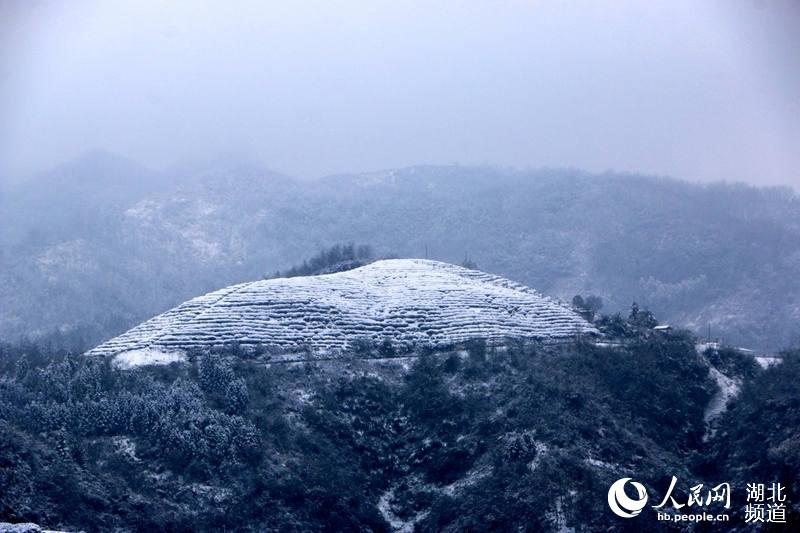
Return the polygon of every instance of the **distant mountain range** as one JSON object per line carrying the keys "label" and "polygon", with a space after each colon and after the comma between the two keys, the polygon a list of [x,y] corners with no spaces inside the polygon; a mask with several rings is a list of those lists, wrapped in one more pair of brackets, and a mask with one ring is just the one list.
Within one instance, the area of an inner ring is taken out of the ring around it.
{"label": "distant mountain range", "polygon": [[90,344],[108,338],[191,297],[235,283],[255,280],[297,263],[324,247],[337,242],[370,243],[379,255],[429,258],[458,264],[468,255],[481,269],[523,283],[549,295],[568,300],[575,294],[599,294],[606,304],[602,312],[626,311],[633,301],[653,311],[660,320],[705,334],[758,350],[776,350],[797,342],[800,331],[800,199],[788,189],[721,184],[699,185],[663,178],[569,170],[518,171],[492,167],[422,166],[365,174],[333,176],[315,181],[299,181],[246,163],[226,161],[158,173],[113,155],[96,152],[3,193],[0,206],[0,337],[12,338],[56,332],[82,334]]}

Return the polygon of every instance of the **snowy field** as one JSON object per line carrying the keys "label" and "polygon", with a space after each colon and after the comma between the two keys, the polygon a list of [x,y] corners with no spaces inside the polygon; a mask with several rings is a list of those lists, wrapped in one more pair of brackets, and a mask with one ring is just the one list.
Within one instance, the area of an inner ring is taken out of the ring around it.
{"label": "snowy field", "polygon": [[378,343],[388,338],[394,344],[423,344],[435,347],[455,344],[475,338],[496,339],[522,337],[546,340],[564,338],[579,334],[596,334],[596,330],[568,307],[527,287],[503,278],[441,262],[417,259],[381,260],[358,269],[326,275],[263,280],[231,286],[188,301],[91,350],[90,355],[116,356],[115,362],[123,367],[173,362],[187,349],[238,343],[243,346],[265,346],[291,352],[334,353],[352,346],[359,338]]}

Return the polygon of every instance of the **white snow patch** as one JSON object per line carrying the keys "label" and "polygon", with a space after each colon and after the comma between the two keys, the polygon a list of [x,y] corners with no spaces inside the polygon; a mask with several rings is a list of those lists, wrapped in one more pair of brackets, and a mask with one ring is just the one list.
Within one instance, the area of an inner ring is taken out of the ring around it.
{"label": "white snow patch", "polygon": [[125,456],[128,459],[134,462],[140,462],[140,460],[136,454],[136,446],[134,442],[127,437],[121,436],[116,436],[111,438],[118,454]]}
{"label": "white snow patch", "polygon": [[180,234],[196,253],[202,261],[207,261],[218,257],[222,252],[222,247],[219,243],[214,241],[203,229],[199,224],[194,224],[180,230]]}
{"label": "white snow patch", "polygon": [[780,357],[764,356],[755,357],[756,361],[761,367],[765,369],[775,365],[779,364],[784,360]]}
{"label": "white snow patch", "polygon": [[[393,512],[391,508],[392,502],[395,496],[395,488],[390,488],[380,496],[377,506],[378,510],[395,533],[414,533],[416,524],[428,517],[429,511],[425,510],[419,512],[408,520],[404,520]],[[459,492],[491,474],[493,468],[487,464],[470,470],[463,478],[441,488],[423,483],[417,479],[410,481],[418,487],[425,487],[429,490],[452,496],[456,496]]]}
{"label": "white snow patch", "polygon": [[613,464],[596,459],[592,458],[587,458],[584,462],[597,468],[605,469],[609,470],[618,471],[619,469],[619,465],[613,465]]}
{"label": "white snow patch", "polygon": [[534,446],[536,453],[536,457],[528,463],[528,467],[531,471],[535,471],[541,461],[543,457],[549,450],[547,444],[541,441],[534,441]]}
{"label": "white snow patch", "polygon": [[161,207],[158,203],[152,200],[145,200],[124,211],[124,216],[145,220],[152,218],[153,214]]}
{"label": "white snow patch", "polygon": [[714,350],[718,350],[722,347],[721,343],[713,341],[715,342],[699,342],[695,344],[696,351],[699,355],[703,355],[705,351],[709,349]]}
{"label": "white snow patch", "polygon": [[13,524],[5,522],[0,522],[0,533],[69,533],[69,532],[57,530],[42,529],[39,525],[30,522]]}
{"label": "white snow patch", "polygon": [[[451,497],[456,496],[464,489],[475,484],[480,480],[490,475],[494,469],[489,465],[481,465],[472,469],[463,477],[448,485],[441,487],[425,483],[415,476],[407,481],[416,488],[447,495]],[[383,493],[379,499],[377,508],[392,530],[397,533],[413,533],[416,529],[416,525],[430,514],[428,510],[422,510],[408,520],[404,520],[393,512],[391,507],[395,496],[396,486]]]}
{"label": "white snow patch", "polygon": [[593,343],[596,347],[609,349],[613,349],[622,347],[623,343],[616,341],[597,341]]}
{"label": "white snow patch", "polygon": [[153,365],[167,365],[173,363],[186,361],[186,354],[180,351],[166,351],[155,348],[142,348],[127,351],[120,353],[113,358],[113,365],[120,369],[130,369],[142,366]]}
{"label": "white snow patch", "polygon": [[561,496],[555,498],[555,507],[546,512],[545,515],[547,519],[553,527],[553,530],[559,533],[574,533],[575,529],[567,525],[564,501],[565,497]]}
{"label": "white snow patch", "polygon": [[[357,339],[366,339],[377,344],[390,337],[395,345],[453,346],[479,337],[500,345],[507,338],[565,339],[578,334],[598,334],[597,330],[569,308],[522,285],[503,278],[441,262],[417,259],[380,260],[353,270],[325,275],[265,280],[231,286],[188,301],[91,350],[91,354],[110,355],[150,348],[165,352],[223,345],[233,342],[246,346],[262,345],[278,348],[280,353],[337,353],[350,348]],[[215,249],[202,244],[203,253],[214,255]]]}
{"label": "white snow patch", "polygon": [[391,508],[391,503],[394,497],[394,489],[389,489],[381,495],[377,507],[383,518],[390,526],[395,533],[413,533],[415,530],[415,525],[429,514],[428,511],[423,511],[406,521],[394,514]]}
{"label": "white snow patch", "polygon": [[197,483],[193,483],[182,488],[178,492],[189,489],[195,496],[202,496],[209,499],[215,503],[218,504],[230,498],[232,494],[232,490],[227,488]]}
{"label": "white snow patch", "polygon": [[304,405],[310,404],[313,397],[313,393],[307,390],[303,389],[294,389],[294,393],[297,398],[299,403]]}
{"label": "white snow patch", "polygon": [[462,490],[477,483],[480,480],[490,475],[493,467],[486,465],[475,468],[469,471],[465,476],[450,484],[443,487],[441,491],[449,496],[453,496]]}
{"label": "white snow patch", "polygon": [[715,429],[713,423],[726,409],[729,401],[738,394],[741,384],[739,380],[732,379],[713,367],[710,367],[710,375],[715,381],[718,387],[717,391],[712,397],[705,410],[704,419],[708,428],[704,439],[706,440],[714,435]]}

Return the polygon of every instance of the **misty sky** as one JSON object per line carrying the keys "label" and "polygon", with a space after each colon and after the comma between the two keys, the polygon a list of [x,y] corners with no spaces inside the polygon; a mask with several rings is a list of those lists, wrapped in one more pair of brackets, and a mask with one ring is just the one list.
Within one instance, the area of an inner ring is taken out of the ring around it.
{"label": "misty sky", "polygon": [[723,180],[800,186],[800,4],[799,0],[701,0],[573,2],[451,1],[276,2],[0,1],[0,175],[9,180],[47,168],[95,148],[110,150],[156,168],[222,153],[247,153],[276,170],[303,177],[429,163],[486,163],[522,167],[567,166],[599,171],[610,169],[669,175],[692,180]]}

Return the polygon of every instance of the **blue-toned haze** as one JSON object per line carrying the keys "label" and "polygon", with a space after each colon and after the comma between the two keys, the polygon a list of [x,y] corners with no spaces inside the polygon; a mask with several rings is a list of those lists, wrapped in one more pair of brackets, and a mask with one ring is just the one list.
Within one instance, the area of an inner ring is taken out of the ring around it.
{"label": "blue-toned haze", "polygon": [[459,2],[140,2],[59,1],[0,2],[0,177],[13,182],[99,147],[158,169],[223,153],[244,153],[281,172],[304,178],[421,164],[484,163],[522,167],[567,166],[596,171],[615,169],[704,181],[744,181],[755,184],[800,184],[800,3],[793,0],[741,1]]}

